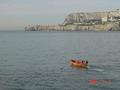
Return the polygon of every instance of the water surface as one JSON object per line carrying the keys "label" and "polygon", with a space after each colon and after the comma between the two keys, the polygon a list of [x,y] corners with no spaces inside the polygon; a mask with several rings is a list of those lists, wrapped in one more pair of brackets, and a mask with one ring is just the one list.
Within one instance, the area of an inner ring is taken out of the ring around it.
{"label": "water surface", "polygon": [[[120,37],[120,33],[118,32],[0,32],[0,90],[120,90]],[[73,67],[72,68],[69,64],[69,60],[72,59],[87,59],[89,62],[89,68],[87,69],[80,69]],[[94,79],[98,81],[96,85],[92,85],[89,81]],[[105,81],[110,79],[111,83],[106,83],[108,82],[101,83],[100,80],[104,80]]]}

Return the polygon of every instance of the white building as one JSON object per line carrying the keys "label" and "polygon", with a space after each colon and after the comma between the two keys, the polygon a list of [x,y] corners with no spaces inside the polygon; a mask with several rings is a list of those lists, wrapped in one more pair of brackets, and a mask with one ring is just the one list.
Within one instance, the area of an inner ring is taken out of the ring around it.
{"label": "white building", "polygon": [[102,22],[107,22],[108,20],[108,18],[107,17],[103,17],[102,19],[101,17]]}

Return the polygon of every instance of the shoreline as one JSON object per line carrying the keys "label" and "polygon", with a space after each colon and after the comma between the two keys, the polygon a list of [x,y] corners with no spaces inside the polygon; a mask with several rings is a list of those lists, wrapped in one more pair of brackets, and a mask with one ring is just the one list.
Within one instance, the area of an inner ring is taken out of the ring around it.
{"label": "shoreline", "polygon": [[42,25],[44,24],[33,25],[29,25],[24,28],[26,32],[27,31],[45,31],[43,30],[48,31],[120,31],[120,10],[118,9],[114,11],[98,12],[84,12],[72,13],[66,16],[66,18],[65,18],[63,23],[59,24],[48,24]]}

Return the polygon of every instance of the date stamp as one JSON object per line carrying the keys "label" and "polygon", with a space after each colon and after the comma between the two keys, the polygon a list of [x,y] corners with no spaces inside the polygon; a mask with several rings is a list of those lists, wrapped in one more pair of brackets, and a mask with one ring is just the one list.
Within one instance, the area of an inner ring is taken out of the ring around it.
{"label": "date stamp", "polygon": [[92,85],[103,84],[111,84],[111,80],[107,79],[97,79],[99,80],[95,79],[91,79],[87,81],[90,82],[88,83]]}

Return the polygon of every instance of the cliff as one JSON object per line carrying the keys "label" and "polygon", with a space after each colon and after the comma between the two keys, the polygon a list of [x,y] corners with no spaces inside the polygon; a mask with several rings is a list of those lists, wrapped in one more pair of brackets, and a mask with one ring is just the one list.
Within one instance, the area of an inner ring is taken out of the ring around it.
{"label": "cliff", "polygon": [[90,13],[86,12],[74,13],[69,14],[65,19],[64,24],[68,24],[79,23],[89,23],[97,21],[101,21],[102,18],[106,18],[109,22],[111,20],[112,22],[112,19],[119,17],[120,17],[120,13],[119,9],[115,11],[98,12],[88,12]]}
{"label": "cliff", "polygon": [[120,31],[120,10],[118,9],[114,11],[98,12],[84,12],[72,13],[67,16],[62,24],[50,25],[37,25],[25,27],[25,30],[28,31],[44,31],[48,30],[49,31]]}

